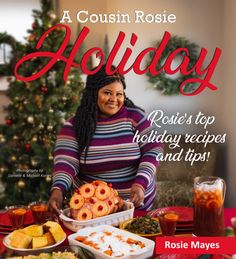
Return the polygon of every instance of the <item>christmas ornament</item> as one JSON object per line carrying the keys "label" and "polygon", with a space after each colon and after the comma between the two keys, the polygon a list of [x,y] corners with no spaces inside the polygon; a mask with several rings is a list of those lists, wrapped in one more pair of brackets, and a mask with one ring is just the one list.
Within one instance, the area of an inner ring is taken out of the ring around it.
{"label": "christmas ornament", "polygon": [[29,116],[27,119],[27,122],[31,124],[35,123],[34,122],[34,117],[33,116]]}
{"label": "christmas ornament", "polygon": [[35,167],[37,166],[39,162],[37,158],[32,158],[31,161],[31,165]]}
{"label": "christmas ornament", "polygon": [[13,141],[14,139],[15,141],[19,139],[20,138],[16,135],[14,135],[13,137]]}
{"label": "christmas ornament", "polygon": [[6,140],[3,134],[0,134],[0,141],[1,143],[5,143],[6,141]]}
{"label": "christmas ornament", "polygon": [[31,148],[31,144],[27,143],[26,142],[25,147],[26,151],[29,152]]}
{"label": "christmas ornament", "polygon": [[6,125],[10,126],[11,125],[13,124],[13,120],[11,118],[7,118],[5,121]]}
{"label": "christmas ornament", "polygon": [[0,173],[3,174],[6,170],[6,168],[5,167],[1,167],[0,169]]}
{"label": "christmas ornament", "polygon": [[46,148],[50,147],[51,142],[50,142],[49,138],[45,138],[47,137],[43,138],[44,144],[44,145]]}
{"label": "christmas ornament", "polygon": [[56,73],[58,72],[54,71],[51,71],[50,70],[49,75],[47,78],[48,81],[54,86],[56,86]]}
{"label": "christmas ornament", "polygon": [[32,25],[32,29],[35,30],[37,29],[37,24],[34,22]]}
{"label": "christmas ornament", "polygon": [[78,96],[72,96],[72,100],[73,102],[77,102],[78,100]]}
{"label": "christmas ornament", "polygon": [[50,153],[48,157],[49,160],[53,160],[53,157],[51,153]]}
{"label": "christmas ornament", "polygon": [[67,101],[67,97],[64,95],[62,98],[62,99],[64,102]]}
{"label": "christmas ornament", "polygon": [[32,140],[30,140],[34,143],[37,142],[38,139],[37,136],[33,136]]}
{"label": "christmas ornament", "polygon": [[40,131],[41,130],[45,127],[44,126],[41,122],[38,127],[39,127]]}
{"label": "christmas ornament", "polygon": [[50,11],[49,10],[48,15],[52,20],[55,20],[57,18],[56,14],[52,11]]}
{"label": "christmas ornament", "polygon": [[[25,82],[25,85],[27,89],[29,89],[31,85],[29,82]],[[32,60],[32,59],[31,58],[31,60]]]}
{"label": "christmas ornament", "polygon": [[19,99],[19,97],[17,96],[13,99],[16,101],[20,100]]}
{"label": "christmas ornament", "polygon": [[35,101],[36,105],[40,108],[42,107],[42,96],[40,95],[36,95],[35,97]]}
{"label": "christmas ornament", "polygon": [[26,100],[22,103],[25,105],[26,105],[30,102],[27,100]]}
{"label": "christmas ornament", "polygon": [[12,155],[10,158],[11,161],[14,162],[18,159],[17,158],[15,155]]}
{"label": "christmas ornament", "polygon": [[24,189],[26,184],[25,181],[24,182],[21,178],[17,183],[18,188],[23,189]]}
{"label": "christmas ornament", "polygon": [[43,93],[47,93],[48,91],[48,87],[46,86],[42,86],[40,89],[41,92]]}
{"label": "christmas ornament", "polygon": [[49,110],[49,113],[53,113],[54,111],[51,107]]}
{"label": "christmas ornament", "polygon": [[33,42],[35,39],[35,35],[34,34],[30,34],[28,37],[28,41],[31,42]]}
{"label": "christmas ornament", "polygon": [[46,176],[45,180],[47,181],[45,182],[51,182],[52,179],[51,176],[47,175],[49,176]]}
{"label": "christmas ornament", "polygon": [[52,131],[53,129],[53,125],[49,124],[47,127],[48,132],[49,131]]}

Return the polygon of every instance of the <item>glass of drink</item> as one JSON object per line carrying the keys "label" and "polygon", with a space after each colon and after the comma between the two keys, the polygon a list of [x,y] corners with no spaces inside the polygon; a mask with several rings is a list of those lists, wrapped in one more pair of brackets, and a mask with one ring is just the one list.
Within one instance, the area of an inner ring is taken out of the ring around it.
{"label": "glass of drink", "polygon": [[7,208],[7,212],[12,226],[14,229],[20,229],[24,227],[24,222],[27,211],[28,210],[26,206],[20,205],[13,205],[15,206],[10,206]]}
{"label": "glass of drink", "polygon": [[163,236],[174,236],[176,229],[176,225],[179,218],[179,215],[175,212],[170,211],[166,212],[161,212],[157,215],[159,220],[161,231]]}
{"label": "glass of drink", "polygon": [[225,194],[226,186],[224,180],[218,177],[210,176],[208,177],[196,177],[194,180],[194,234],[197,236],[224,236],[224,210],[223,206]]}
{"label": "glass of drink", "polygon": [[46,220],[48,216],[48,206],[47,202],[39,202],[35,201],[35,202],[30,203],[29,207],[32,213],[34,220],[36,224],[41,224],[45,223]]}

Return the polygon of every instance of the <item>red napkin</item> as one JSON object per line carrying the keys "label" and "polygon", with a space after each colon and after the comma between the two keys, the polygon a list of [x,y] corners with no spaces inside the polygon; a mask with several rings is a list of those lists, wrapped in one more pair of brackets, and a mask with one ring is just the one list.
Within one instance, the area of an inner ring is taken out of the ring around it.
{"label": "red napkin", "polygon": [[[0,213],[0,226],[1,230],[2,228],[6,229],[4,228],[10,229],[11,227],[11,223],[8,215],[6,211],[2,213]],[[34,221],[31,211],[27,211],[25,218],[24,224],[27,225],[29,225],[33,223]]]}

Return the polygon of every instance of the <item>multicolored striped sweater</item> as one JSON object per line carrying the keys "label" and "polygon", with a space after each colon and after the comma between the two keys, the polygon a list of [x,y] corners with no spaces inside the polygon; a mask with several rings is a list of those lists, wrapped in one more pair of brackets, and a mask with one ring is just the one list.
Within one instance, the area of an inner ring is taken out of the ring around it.
{"label": "multicolored striped sweater", "polygon": [[144,113],[139,108],[130,108],[123,106],[117,114],[107,118],[102,117],[98,118],[96,129],[88,150],[87,158],[85,163],[84,151],[78,158],[78,144],[73,126],[73,117],[65,123],[58,136],[54,152],[54,160],[53,183],[52,188],[60,188],[65,194],[73,186],[76,188],[86,182],[90,182],[97,179],[112,183],[113,188],[117,189],[119,193],[124,199],[128,199],[130,194],[130,188],[133,183],[138,183],[145,189],[145,195],[144,206],[139,209],[150,209],[156,194],[155,175],[158,164],[156,157],[162,150],[162,143],[138,143],[133,140],[137,130],[140,136],[150,134],[152,128]]}

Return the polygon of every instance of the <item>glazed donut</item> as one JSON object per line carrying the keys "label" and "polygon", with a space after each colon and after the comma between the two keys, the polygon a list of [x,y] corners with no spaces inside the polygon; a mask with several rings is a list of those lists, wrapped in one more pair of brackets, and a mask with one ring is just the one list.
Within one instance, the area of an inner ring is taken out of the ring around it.
{"label": "glazed donut", "polygon": [[92,212],[89,208],[85,207],[84,207],[80,209],[77,214],[76,219],[77,220],[89,220],[93,218],[93,216]]}
{"label": "glazed donut", "polygon": [[115,203],[113,198],[109,198],[105,201],[108,207],[108,214],[109,214],[113,213],[114,209]]}
{"label": "glazed donut", "polygon": [[93,205],[92,208],[93,218],[100,217],[104,216],[108,214],[109,209],[106,202],[104,201],[99,201]]}
{"label": "glazed donut", "polygon": [[95,195],[99,200],[105,200],[110,197],[111,192],[110,189],[111,191],[110,187],[109,187],[106,185],[102,184],[100,185],[96,188]]}
{"label": "glazed donut", "polygon": [[83,206],[85,199],[84,201],[84,197],[76,192],[76,193],[73,194],[70,200],[70,204],[69,202],[70,208],[78,210],[79,209]]}
{"label": "glazed donut", "polygon": [[80,193],[83,197],[87,199],[88,198],[92,197],[94,195],[95,189],[94,185],[89,183],[87,183],[83,185],[79,188]]}

